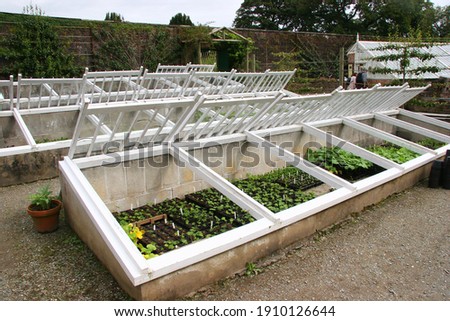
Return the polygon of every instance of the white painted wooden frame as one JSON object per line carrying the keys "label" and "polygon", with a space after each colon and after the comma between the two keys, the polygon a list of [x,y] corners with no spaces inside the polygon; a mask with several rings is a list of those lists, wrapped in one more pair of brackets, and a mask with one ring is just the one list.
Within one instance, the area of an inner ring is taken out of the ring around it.
{"label": "white painted wooden frame", "polygon": [[207,64],[194,64],[188,63],[187,66],[187,72],[194,70],[194,71],[203,72],[213,72],[216,66],[216,63],[212,64],[213,65]]}
{"label": "white painted wooden frame", "polygon": [[91,214],[90,218],[92,225],[101,235],[105,243],[111,251],[130,280],[134,285],[138,285],[147,281],[150,272],[150,267],[137,248],[130,240],[128,236],[109,210],[82,173],[80,169],[66,156],[65,160],[59,163],[61,174],[71,186],[75,194],[73,197],[85,208],[87,213]]}
{"label": "white painted wooden frame", "polygon": [[105,103],[123,101],[129,101],[135,99],[138,90],[144,70],[142,66],[139,70],[109,71],[104,71],[92,72],[86,71],[83,78],[83,89],[81,94],[84,99],[88,99],[92,103]]}
{"label": "white painted wooden frame", "polygon": [[14,98],[14,85],[13,76],[11,75],[9,79],[10,80],[0,80],[0,112],[3,110],[12,110],[13,106]]}
{"label": "white painted wooden frame", "polygon": [[183,149],[175,144],[172,144],[169,149],[170,153],[177,161],[181,161],[183,165],[189,168],[205,181],[227,197],[232,201],[243,209],[249,212],[256,219],[266,218],[273,222],[277,222],[277,218],[274,215],[274,213],[261,204],[259,203],[228,181]]}
{"label": "white painted wooden frame", "polygon": [[186,65],[163,65],[159,63],[155,71],[155,73],[187,73],[188,71],[188,67],[189,63]]}
{"label": "white painted wooden frame", "polygon": [[354,120],[346,116],[343,120],[343,124],[347,126],[366,133],[370,135],[384,140],[385,141],[404,147],[413,151],[420,154],[431,153],[436,153],[435,151],[418,144],[409,141],[392,134],[388,133],[365,124]]}
{"label": "white painted wooden frame", "polygon": [[81,98],[83,85],[83,80],[75,78],[71,79],[61,78],[63,79],[23,79],[19,73],[16,89],[16,97],[13,103],[17,109],[29,109],[36,108],[72,106],[78,104]]}
{"label": "white painted wooden frame", "polygon": [[208,64],[196,64],[188,63],[185,65],[163,65],[159,63],[156,69],[155,73],[189,73],[190,71],[207,72],[213,72],[216,66],[215,62],[213,65]]}
{"label": "white painted wooden frame", "polygon": [[[96,114],[89,114],[88,118],[97,129],[94,141],[84,139],[78,141],[79,146],[91,145],[85,150],[90,154],[96,148],[95,144],[109,142],[116,139],[134,139],[135,147],[143,142],[148,142],[148,137],[163,137],[176,127],[176,133],[170,139],[179,137],[183,140],[198,139],[269,128],[280,127],[335,117],[340,117],[376,111],[392,110],[400,106],[397,97],[402,96],[400,102],[404,102],[406,90],[409,98],[413,97],[426,88],[410,88],[405,85],[397,87],[385,87],[376,86],[371,89],[355,91],[343,91],[340,87],[330,94],[303,96],[286,96],[282,90],[272,94],[267,92],[262,96],[245,96],[238,98],[232,95],[218,95],[208,96],[195,106],[195,111],[201,111],[201,115],[195,123],[189,123],[190,120],[183,119],[182,126],[171,120],[166,113],[177,107],[179,98],[167,98],[155,104],[163,104],[170,109],[159,108],[160,112],[145,109],[146,100],[140,102],[116,102],[106,101],[91,110],[104,113],[122,108],[131,111],[139,110],[148,117],[149,123],[153,120],[158,123],[157,129],[147,128],[142,131],[134,131],[130,129],[126,137],[124,134],[116,135],[117,127],[109,128]],[[136,89],[135,94],[141,91],[146,75],[140,76],[140,71],[108,72],[92,72],[93,79],[116,79],[117,83],[127,82],[133,77],[141,77],[140,80],[129,82]],[[63,141],[40,146],[32,145],[1,149],[0,156],[28,152],[32,150],[45,150],[70,146],[71,142]],[[17,110],[21,114],[33,114],[79,110],[79,104],[74,106],[45,107]],[[250,74],[245,76],[251,85],[247,85],[246,94],[261,86],[272,74],[268,71],[263,74]],[[231,83],[237,83],[241,74],[232,73],[198,73],[197,75],[214,75],[225,80],[221,89],[228,88]],[[274,87],[270,87],[273,82],[268,82],[265,90],[279,89],[293,73],[272,73],[276,80]],[[33,142],[25,129],[26,124],[15,114],[28,143]],[[186,74],[175,74],[174,77],[184,77],[184,86],[190,82],[189,77],[194,78],[195,73]],[[170,86],[177,86],[175,81],[169,81],[170,74],[160,75]],[[186,104],[193,102],[194,97],[182,98]],[[197,77],[198,82],[210,83],[205,78]],[[182,87],[177,92],[184,95],[186,87]],[[38,80],[39,85],[45,85],[47,80]],[[7,116],[7,112],[0,112],[0,116]],[[101,94],[103,89],[99,87],[97,93]],[[383,105],[383,109],[376,105],[377,102]],[[80,80],[70,80],[78,84]],[[155,138],[155,143],[162,140]],[[107,109],[113,105],[115,109]],[[142,107],[135,107],[142,103]]]}
{"label": "white painted wooden frame", "polygon": [[[374,114],[375,119],[379,120],[386,123],[405,129],[412,132],[420,134],[426,137],[432,138],[445,143],[450,144],[450,136],[445,135],[434,131],[429,129],[424,128],[417,125],[388,116],[382,114],[378,112]],[[437,122],[432,122],[435,124]]]}

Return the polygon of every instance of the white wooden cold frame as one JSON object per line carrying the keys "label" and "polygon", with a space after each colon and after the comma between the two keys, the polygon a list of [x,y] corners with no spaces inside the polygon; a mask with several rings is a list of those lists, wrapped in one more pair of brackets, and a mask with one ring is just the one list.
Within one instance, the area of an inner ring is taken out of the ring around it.
{"label": "white wooden cold frame", "polygon": [[[169,154],[185,164],[198,175],[256,218],[254,222],[227,232],[174,250],[146,261],[133,244],[82,173],[81,169],[99,166],[109,155],[99,155],[74,159],[67,157],[60,163],[61,174],[73,187],[76,198],[89,213],[94,226],[101,234],[133,284],[139,285],[241,245],[301,220],[399,177],[442,156],[450,145],[450,137],[418,126],[411,126],[407,128],[429,137],[434,137],[448,144],[434,151],[362,124],[359,120],[372,118],[399,126],[404,123],[391,117],[404,112],[396,108],[421,91],[402,86],[394,90],[377,87],[363,91],[336,91],[330,95],[320,95],[304,97],[277,96],[236,99],[218,101],[203,99],[198,96],[187,104],[183,101],[173,102],[179,107],[185,108],[183,113],[185,117],[168,128],[161,124],[152,129],[164,134],[161,145],[141,150],[121,151],[122,159],[130,160],[153,155]],[[267,148],[273,155],[281,157],[334,188],[332,192],[275,214],[238,189],[189,153],[185,141],[177,139],[194,137],[198,148],[207,145],[244,141],[258,144],[262,148]],[[343,143],[340,138],[324,133],[319,127],[342,124],[368,133],[373,136],[418,151],[422,156],[400,165],[365,150],[348,142],[343,145],[347,150],[384,167],[385,171],[371,177],[352,183],[342,179],[309,163],[290,152],[268,141],[265,137],[282,133],[302,131],[319,138],[328,139],[334,145]],[[198,110],[212,110],[225,104],[231,106],[244,104],[248,106],[256,106],[254,114],[242,112],[240,117],[225,117],[213,114],[211,121],[200,123],[188,123],[187,119]],[[86,106],[83,115],[108,113],[114,110],[133,112],[148,110],[157,112],[163,108],[160,102],[107,105]],[[92,146],[99,142],[104,142],[111,138],[94,133],[92,137],[85,138]],[[360,112],[358,104],[349,104],[348,96],[361,104],[369,98],[368,102],[373,108],[372,113],[364,107]],[[420,116],[422,121],[447,129],[449,124]],[[197,135],[205,126],[213,135]],[[140,131],[133,136],[137,139],[151,133]],[[378,98],[383,108],[371,101]],[[71,142],[79,142],[79,137],[75,135]],[[97,133],[103,124],[98,122]],[[72,150],[80,147],[75,143]],[[116,137],[124,137],[119,132]]]}

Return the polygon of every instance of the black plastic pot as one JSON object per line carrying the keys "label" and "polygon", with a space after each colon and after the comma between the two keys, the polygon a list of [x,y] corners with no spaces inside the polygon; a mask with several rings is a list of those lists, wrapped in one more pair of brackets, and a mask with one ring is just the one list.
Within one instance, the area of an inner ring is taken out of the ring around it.
{"label": "black plastic pot", "polygon": [[[441,185],[446,189],[450,189],[450,155],[448,156],[446,156],[446,157],[443,164],[443,168],[441,176]],[[448,150],[446,154],[450,154]]]}
{"label": "black plastic pot", "polygon": [[430,173],[429,178],[428,187],[431,188],[438,188],[441,186],[442,176],[442,170],[444,162],[444,161],[437,160],[433,162]]}

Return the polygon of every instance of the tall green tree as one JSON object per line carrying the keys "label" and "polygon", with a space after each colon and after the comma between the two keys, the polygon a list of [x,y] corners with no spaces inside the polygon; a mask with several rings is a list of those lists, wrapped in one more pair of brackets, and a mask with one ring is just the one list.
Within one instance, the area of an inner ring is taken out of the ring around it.
{"label": "tall green tree", "polygon": [[169,25],[187,25],[192,26],[194,25],[191,20],[189,16],[185,14],[179,13],[176,14],[176,15],[172,17],[169,23]]}
{"label": "tall green tree", "polygon": [[320,23],[318,26],[319,30],[317,31],[332,33],[355,33],[359,31],[357,27],[357,18],[359,17],[361,9],[360,5],[353,0],[338,1],[334,0],[335,1],[324,1],[319,5],[318,9],[315,13],[315,17]]}
{"label": "tall green tree", "polygon": [[320,1],[300,0],[245,0],[237,11],[234,26],[240,28],[253,28],[275,30],[304,31],[336,33],[348,33],[353,34],[357,32],[382,36],[388,36],[393,30],[397,30],[402,34],[406,35],[411,28],[419,28],[422,32],[437,35],[448,23],[448,14],[446,21],[445,14],[449,11],[442,10],[440,15],[436,14],[438,10],[429,0],[327,0]]}
{"label": "tall green tree", "polygon": [[294,31],[300,31],[313,32],[319,30],[320,21],[316,17],[320,7],[321,3],[320,1],[290,0],[286,0],[284,9],[283,13],[284,15],[283,20],[287,30]]}
{"label": "tall green tree", "polygon": [[237,15],[234,21],[234,26],[238,28],[249,28],[273,30],[284,30],[288,28],[288,23],[285,11],[285,0],[244,0],[237,12]]}
{"label": "tall green tree", "polygon": [[355,19],[359,16],[360,6],[353,0],[327,0],[321,1],[299,0],[245,0],[238,11],[234,23],[234,27],[268,29],[273,30],[305,31],[324,32],[343,32],[350,33],[355,31],[356,27]]}
{"label": "tall green tree", "polygon": [[440,37],[446,38],[450,37],[450,4],[449,6],[441,7],[437,7],[435,13],[435,19],[433,19],[433,35]]}
{"label": "tall green tree", "polygon": [[395,31],[402,35],[406,36],[412,28],[415,29],[419,28],[424,33],[431,33],[435,9],[432,3],[426,0],[386,0],[382,1],[374,1],[361,4],[361,15],[360,19],[361,25],[372,33],[381,36],[387,36]]}
{"label": "tall green tree", "polygon": [[124,17],[121,14],[113,12],[107,12],[104,20],[107,21],[119,22],[123,22],[124,21]]}

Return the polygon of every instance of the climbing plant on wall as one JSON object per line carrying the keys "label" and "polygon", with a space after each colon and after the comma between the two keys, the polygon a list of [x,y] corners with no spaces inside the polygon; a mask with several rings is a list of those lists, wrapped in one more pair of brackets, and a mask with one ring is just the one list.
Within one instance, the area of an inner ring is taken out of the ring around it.
{"label": "climbing plant on wall", "polygon": [[112,24],[103,28],[93,30],[93,36],[98,44],[98,48],[94,53],[94,62],[93,69],[98,70],[124,70],[137,69],[141,66],[143,66],[151,71],[154,71],[158,63],[171,63],[178,60],[179,52],[179,45],[176,38],[172,36],[166,28],[162,28],[155,26],[149,26],[144,28],[141,26],[137,27],[130,24],[123,23],[119,24]]}
{"label": "climbing plant on wall", "polygon": [[68,77],[79,76],[81,69],[75,65],[73,57],[68,50],[68,45],[62,42],[59,37],[56,29],[43,15],[43,11],[38,8],[32,8],[24,18],[13,27],[12,31],[2,42],[0,48],[0,60],[2,61],[1,76],[6,77],[12,74],[16,75],[20,73],[26,77]]}

